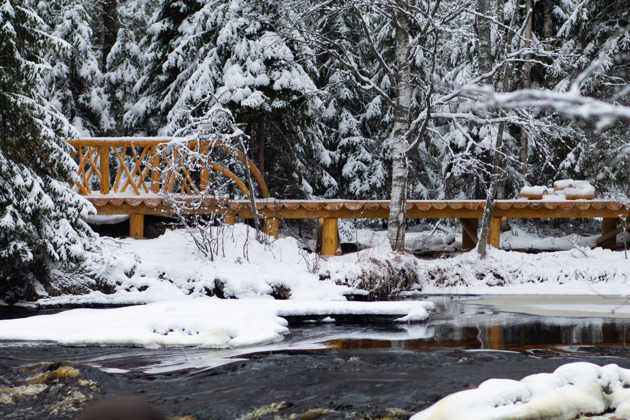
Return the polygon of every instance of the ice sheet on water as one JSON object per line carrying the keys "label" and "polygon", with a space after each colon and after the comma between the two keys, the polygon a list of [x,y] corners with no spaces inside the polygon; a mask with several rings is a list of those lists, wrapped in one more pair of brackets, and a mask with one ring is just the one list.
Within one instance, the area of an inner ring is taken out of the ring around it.
{"label": "ice sheet on water", "polygon": [[0,321],[0,339],[11,340],[47,340],[69,345],[129,345],[153,347],[170,346],[198,346],[212,348],[230,348],[275,343],[283,340],[283,336],[289,332],[286,321],[282,316],[321,315],[388,315],[406,318],[401,322],[426,320],[434,307],[432,303],[420,301],[385,302],[311,301],[260,299],[223,300],[216,298],[198,298],[154,303],[145,305],[108,309],[75,309],[52,315],[45,315],[26,318]]}

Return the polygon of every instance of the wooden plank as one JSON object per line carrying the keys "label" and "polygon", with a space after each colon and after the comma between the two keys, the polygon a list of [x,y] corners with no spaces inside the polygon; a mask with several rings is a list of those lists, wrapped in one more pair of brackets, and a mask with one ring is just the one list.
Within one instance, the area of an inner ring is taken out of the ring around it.
{"label": "wooden plank", "polygon": [[458,218],[458,220],[462,226],[462,249],[467,250],[474,249],[478,241],[477,231],[478,229],[478,223],[479,219],[468,219]]}
{"label": "wooden plank", "polygon": [[160,166],[160,160],[157,146],[152,146],[150,150],[151,150],[150,164],[151,168],[150,167],[151,173],[151,191],[154,193],[160,193],[160,172],[159,174]]}
{"label": "wooden plank", "polygon": [[491,223],[490,231],[489,233],[488,244],[493,246],[495,248],[499,249],[500,244],[501,222],[501,218],[497,217],[493,217]]}
{"label": "wooden plank", "polygon": [[602,221],[602,236],[596,240],[597,245],[602,246],[600,247],[611,249],[615,248],[616,244],[616,235],[624,230],[622,227],[617,228],[618,220],[617,218],[604,218]]}
{"label": "wooden plank", "polygon": [[144,238],[144,215],[140,214],[131,214],[129,221],[130,227],[130,231],[129,236],[132,238]]}
{"label": "wooden plank", "polygon": [[340,247],[339,241],[338,228],[338,219],[324,219],[322,230],[322,241],[321,256],[329,256],[336,255]]}

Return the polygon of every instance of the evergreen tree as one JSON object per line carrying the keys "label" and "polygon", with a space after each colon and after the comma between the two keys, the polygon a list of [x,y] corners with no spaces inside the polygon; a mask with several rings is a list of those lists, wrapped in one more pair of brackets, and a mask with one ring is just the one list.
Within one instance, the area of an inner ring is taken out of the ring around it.
{"label": "evergreen tree", "polygon": [[[165,1],[156,13],[147,34],[141,45],[145,50],[145,70],[136,87],[140,99],[125,116],[125,123],[137,132],[166,135],[175,133],[189,122],[191,116],[203,113],[207,106],[217,100],[233,112],[237,122],[246,126],[245,130],[254,141],[253,149],[271,180],[270,185],[276,188],[273,192],[278,196],[291,195],[297,191],[286,191],[286,187],[294,185],[305,194],[313,193],[312,181],[325,178],[319,155],[322,150],[321,137],[312,127],[321,103],[315,94],[316,89],[310,75],[316,72],[308,49],[302,41],[287,33],[278,24],[288,18],[282,13],[288,9],[278,1],[265,1],[219,0],[211,2],[191,1]],[[287,173],[292,173],[291,179],[286,178]]]}
{"label": "evergreen tree", "polygon": [[57,0],[48,4],[52,36],[65,42],[57,43],[48,53],[46,59],[53,67],[46,77],[47,89],[50,101],[56,106],[82,135],[97,135],[113,128],[113,122],[110,117],[109,103],[104,92],[104,79],[100,67],[99,56],[93,46],[93,32],[90,18],[80,0]]}
{"label": "evergreen tree", "polygon": [[[41,56],[50,46],[51,38],[40,36],[47,28],[26,0],[1,0],[0,5],[0,55],[3,59],[0,69],[0,298],[9,302],[37,297],[37,283],[42,284],[49,293],[80,292],[87,286],[94,285],[93,281],[85,282],[81,273],[90,274],[88,260],[98,261],[98,242],[85,222],[80,219],[93,209],[90,204],[70,190],[68,185],[76,176],[76,165],[69,155],[69,146],[58,138],[70,135],[72,130],[67,121],[43,97],[42,93],[45,89],[42,75],[51,69]],[[77,275],[72,280],[62,273],[73,272]]]}
{"label": "evergreen tree", "polygon": [[[555,8],[555,49],[560,53],[546,73],[545,86],[556,91],[566,91],[575,78],[596,62],[596,68],[582,84],[582,94],[620,105],[630,106],[630,12],[624,0],[587,0],[576,4],[566,1],[560,3],[570,3],[573,7],[561,14],[559,6]],[[627,122],[610,125],[595,125],[583,121],[558,117],[556,122],[574,131],[577,135],[564,137],[561,142],[551,145],[545,161],[538,162],[542,176],[549,176],[549,172],[557,172],[561,176],[594,181],[600,191],[616,196],[629,194],[628,185],[630,181],[630,165],[625,152],[629,144]]]}
{"label": "evergreen tree", "polygon": [[[388,190],[390,159],[390,150],[385,140],[390,132],[393,120],[392,108],[383,97],[372,89],[364,89],[355,79],[349,64],[353,63],[371,77],[371,81],[384,91],[390,91],[392,80],[380,70],[367,39],[361,30],[361,23],[355,10],[349,9],[330,16],[315,16],[315,38],[324,36],[324,47],[319,56],[321,72],[318,83],[326,94],[321,123],[331,173],[336,181],[336,186],[328,191],[329,197],[365,198],[378,199],[386,198]],[[380,48],[389,49],[391,45],[391,32],[389,27],[382,25],[377,16],[367,15],[366,19],[372,22],[371,30],[377,31],[372,36],[378,40]]]}
{"label": "evergreen tree", "polygon": [[140,78],[142,56],[139,47],[136,43],[134,33],[130,30],[126,28],[121,28],[118,33],[116,42],[113,46],[107,58],[107,72],[105,75],[105,92],[111,105],[111,112],[112,120],[117,123],[114,129],[117,134],[126,134],[133,135],[133,132],[127,132],[122,123],[125,113],[128,112],[136,101],[136,93],[134,88]]}

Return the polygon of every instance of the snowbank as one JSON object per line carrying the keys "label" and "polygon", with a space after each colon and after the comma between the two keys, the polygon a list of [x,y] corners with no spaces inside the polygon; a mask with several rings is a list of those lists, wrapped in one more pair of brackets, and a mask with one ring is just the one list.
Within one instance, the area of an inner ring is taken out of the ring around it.
{"label": "snowbank", "polygon": [[427,409],[411,417],[412,420],[460,420],[543,419],[574,419],[581,415],[597,415],[612,410],[616,418],[628,418],[630,414],[630,370],[612,364],[601,367],[592,363],[579,362],[562,365],[552,373],[535,374],[518,381],[506,379],[491,379],[482,383],[478,388],[459,392],[446,397]]}
{"label": "snowbank", "polygon": [[397,255],[382,249],[367,249],[358,253],[329,260],[322,270],[322,274],[338,283],[353,287],[363,287],[378,295],[380,288],[387,287],[386,293],[410,290],[431,294],[564,294],[587,295],[630,295],[630,271],[623,251],[619,252],[602,249],[577,248],[566,251],[532,254],[499,250],[490,247],[487,257],[481,260],[475,250],[444,259],[418,259],[411,255]]}
{"label": "snowbank", "polygon": [[[501,236],[501,246],[506,249],[563,249],[567,251],[532,254],[491,249],[486,260],[480,260],[475,252],[462,253],[449,258],[418,259],[412,255],[392,254],[384,231],[357,230],[354,239],[362,251],[344,256],[324,258],[301,249],[294,238],[283,238],[264,245],[255,241],[253,231],[243,224],[226,230],[214,261],[202,256],[184,230],[167,231],[161,238],[147,240],[117,240],[104,238],[105,261],[110,261],[108,266],[99,268],[99,275],[112,285],[111,290],[80,295],[65,295],[40,299],[39,305],[139,304],[169,300],[207,297],[242,298],[268,296],[298,300],[346,301],[345,294],[369,291],[373,297],[386,297],[404,291],[414,291],[433,294],[535,294],[630,295],[630,272],[624,253],[589,247],[594,245],[596,236],[587,237],[537,238],[515,227]],[[461,246],[458,232],[443,228],[418,233],[415,226],[407,234],[406,246],[410,249],[454,250]]]}
{"label": "snowbank", "polygon": [[103,238],[105,259],[110,265],[100,268],[98,275],[114,286],[108,293],[94,292],[87,295],[47,297],[38,301],[39,305],[136,304],[167,300],[216,296],[228,298],[240,298],[272,295],[283,298],[321,300],[345,300],[344,294],[349,292],[349,288],[336,285],[331,281],[320,281],[316,271],[321,261],[319,256],[302,251],[294,238],[282,238],[267,244],[258,243],[251,228],[239,223],[231,229],[226,227],[213,262],[201,254],[184,230],[170,230],[158,238],[149,240],[127,239],[119,240]]}
{"label": "snowbank", "polygon": [[216,298],[197,298],[110,309],[73,309],[56,314],[0,321],[0,340],[48,340],[68,345],[132,345],[152,347],[169,346],[197,346],[215,348],[229,348],[273,343],[282,341],[283,335],[289,332],[284,316],[386,315],[399,317],[398,322],[425,321],[433,309],[433,303],[426,302],[334,302],[262,299],[249,299],[227,300]]}

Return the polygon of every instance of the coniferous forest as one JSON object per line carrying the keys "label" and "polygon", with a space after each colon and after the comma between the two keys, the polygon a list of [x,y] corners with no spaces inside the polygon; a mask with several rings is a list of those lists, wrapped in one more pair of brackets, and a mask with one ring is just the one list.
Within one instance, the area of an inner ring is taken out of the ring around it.
{"label": "coniferous forest", "polygon": [[[0,0],[0,280],[0,296],[20,292],[25,276],[43,281],[56,270],[97,278],[91,270],[99,264],[98,242],[82,219],[91,205],[68,188],[76,169],[64,138],[99,136],[175,136],[216,103],[230,110],[238,126],[248,137],[248,153],[264,175],[273,198],[307,198],[390,199],[396,190],[410,199],[485,199],[495,167],[502,169],[495,197],[512,199],[524,185],[546,185],[558,178],[588,179],[603,197],[627,197],[630,178],[630,141],[627,113],[617,111],[630,104],[630,5],[626,0]],[[508,94],[530,90],[541,92],[541,98],[522,100]],[[613,111],[597,113],[605,103]]]}

